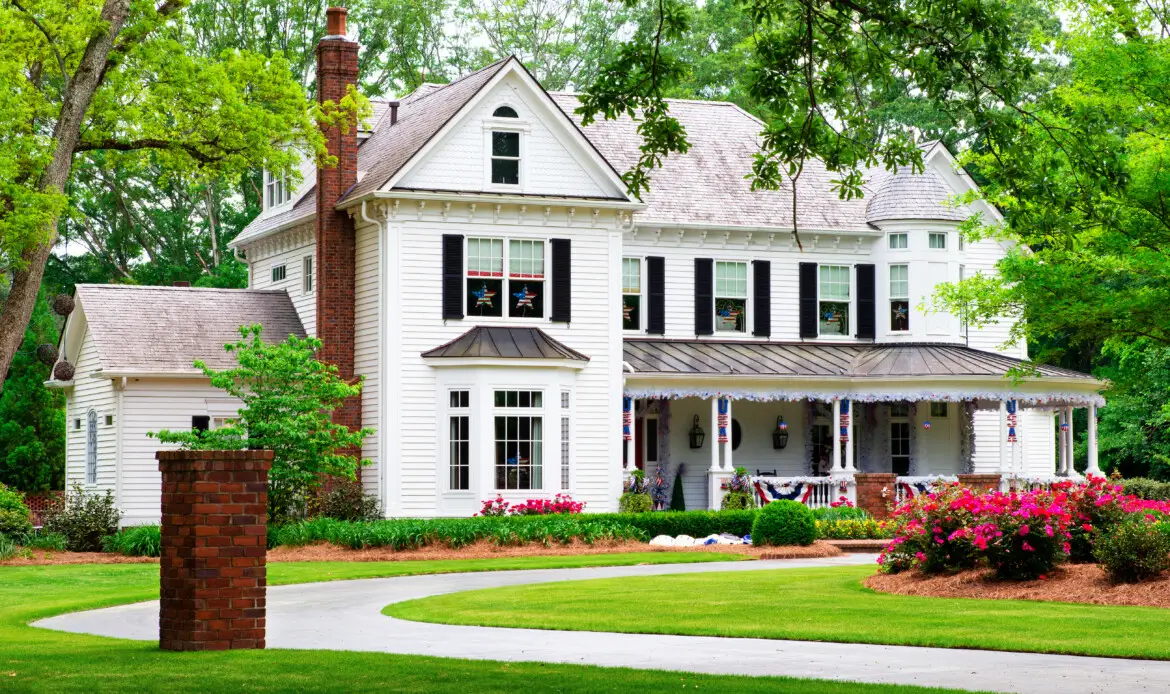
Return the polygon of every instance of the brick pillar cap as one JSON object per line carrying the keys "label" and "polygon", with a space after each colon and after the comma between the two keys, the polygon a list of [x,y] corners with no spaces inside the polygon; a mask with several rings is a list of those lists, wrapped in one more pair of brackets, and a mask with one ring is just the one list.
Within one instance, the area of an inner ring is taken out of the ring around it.
{"label": "brick pillar cap", "polygon": [[347,9],[343,7],[327,7],[327,36],[346,37],[346,25]]}
{"label": "brick pillar cap", "polygon": [[267,470],[271,468],[274,452],[270,450],[164,450],[155,452],[160,471],[175,470]]}

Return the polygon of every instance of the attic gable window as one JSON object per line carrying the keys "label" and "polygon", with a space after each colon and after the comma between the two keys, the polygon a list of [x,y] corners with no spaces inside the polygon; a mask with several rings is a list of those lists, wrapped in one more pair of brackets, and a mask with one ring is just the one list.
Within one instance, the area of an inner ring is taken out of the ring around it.
{"label": "attic gable window", "polygon": [[274,177],[269,171],[264,171],[265,185],[265,207],[270,208],[281,205],[291,200],[293,192],[286,177]]}
{"label": "attic gable window", "polygon": [[518,113],[512,108],[508,106],[502,106],[493,111],[493,117],[504,118],[519,118]]}
{"label": "attic gable window", "polygon": [[490,130],[489,135],[490,158],[488,164],[490,171],[490,184],[500,186],[520,186],[521,168],[522,131],[526,128],[520,121],[519,115],[515,109],[509,106],[499,106],[492,112],[492,119],[487,122],[486,127]]}

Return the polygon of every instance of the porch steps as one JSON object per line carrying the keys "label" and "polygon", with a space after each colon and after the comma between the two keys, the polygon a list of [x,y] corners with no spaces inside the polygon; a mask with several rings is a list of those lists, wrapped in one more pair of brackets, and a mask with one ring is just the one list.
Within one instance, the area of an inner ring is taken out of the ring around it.
{"label": "porch steps", "polygon": [[889,540],[881,539],[853,539],[841,540],[830,539],[821,541],[838,548],[845,552],[864,553],[879,553],[889,542]]}

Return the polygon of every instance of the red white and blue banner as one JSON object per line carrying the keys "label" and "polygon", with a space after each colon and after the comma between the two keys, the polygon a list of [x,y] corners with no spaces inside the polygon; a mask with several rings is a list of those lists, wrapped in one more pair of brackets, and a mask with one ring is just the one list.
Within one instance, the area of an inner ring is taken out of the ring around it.
{"label": "red white and blue banner", "polygon": [[718,402],[717,417],[718,435],[718,443],[723,444],[728,442],[729,412],[730,407],[728,398],[719,397]]}
{"label": "red white and blue banner", "polygon": [[839,424],[840,432],[840,441],[846,444],[849,440],[850,408],[850,400],[845,399],[840,402]]}
{"label": "red white and blue banner", "polygon": [[1015,399],[1009,399],[1006,405],[1007,417],[1007,443],[1012,444],[1017,443],[1017,429],[1018,425],[1017,402]]}
{"label": "red white and blue banner", "polygon": [[633,414],[633,398],[629,397],[623,397],[623,429],[622,433],[624,442],[632,440]]}

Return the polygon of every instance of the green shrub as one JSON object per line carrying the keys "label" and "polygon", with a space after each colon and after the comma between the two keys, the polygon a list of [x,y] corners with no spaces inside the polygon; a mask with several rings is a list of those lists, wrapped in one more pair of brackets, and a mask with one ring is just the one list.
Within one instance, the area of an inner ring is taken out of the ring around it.
{"label": "green shrub", "polygon": [[652,508],[652,500],[650,495],[646,493],[627,492],[622,495],[619,500],[619,511],[622,513],[643,513],[650,512]]}
{"label": "green shrub", "polygon": [[353,480],[338,480],[330,490],[322,496],[319,509],[319,515],[339,520],[360,521],[379,520],[382,516],[379,503],[376,496],[366,494],[360,482]]}
{"label": "green shrub", "polygon": [[113,494],[108,490],[103,494],[88,494],[78,485],[74,485],[64,505],[46,517],[44,524],[44,531],[62,534],[66,539],[66,548],[71,551],[102,551],[102,538],[115,533],[121,516],[115,505]]}
{"label": "green shrub", "polygon": [[22,547],[11,538],[5,535],[0,535],[0,562],[22,557],[28,558],[32,556],[28,548]]}
{"label": "green shrub", "polygon": [[893,537],[893,531],[883,523],[872,519],[842,519],[840,520],[816,520],[816,525],[818,538],[843,540],[848,539],[888,539]]}
{"label": "green shrub", "polygon": [[683,477],[681,471],[676,473],[673,485],[669,507],[669,511],[686,511],[686,506],[683,485]]}
{"label": "green shrub", "polygon": [[24,502],[23,494],[0,483],[0,536],[6,536],[14,542],[20,542],[32,529],[31,514]]}
{"label": "green shrub", "polygon": [[161,527],[157,525],[145,525],[126,528],[120,532],[102,538],[102,547],[104,552],[111,553],[118,553],[128,556],[139,556],[156,557],[160,556],[161,542]]}
{"label": "green shrub", "polygon": [[815,541],[817,532],[813,514],[804,504],[790,500],[777,500],[766,505],[759,511],[751,530],[752,544],[764,546],[808,545]]}
{"label": "green shrub", "polygon": [[728,492],[724,497],[721,503],[721,510],[742,510],[754,508],[754,498],[749,492]]}
{"label": "green shrub", "polygon": [[1122,481],[1123,491],[1143,499],[1158,501],[1170,501],[1170,483],[1146,478],[1133,478]]}
{"label": "green shrub", "polygon": [[1114,527],[1110,533],[1099,536],[1095,541],[1094,556],[1101,564],[1107,576],[1114,582],[1132,583],[1156,577],[1170,567],[1170,533],[1165,532],[1156,524],[1137,518],[1133,518]]}
{"label": "green shrub", "polygon": [[713,534],[727,533],[743,537],[751,533],[752,525],[759,511],[753,510],[730,510],[726,511],[675,511],[634,514],[592,514],[590,518],[603,519],[640,529],[649,539],[659,535],[703,537]]}
{"label": "green shrub", "polygon": [[863,509],[857,507],[843,506],[837,507],[821,507],[812,510],[815,520],[820,521],[859,520],[868,520],[872,518],[871,514]]}
{"label": "green shrub", "polygon": [[59,533],[53,532],[41,532],[26,536],[24,544],[26,548],[31,550],[52,551],[65,551],[67,542],[65,536]]}

